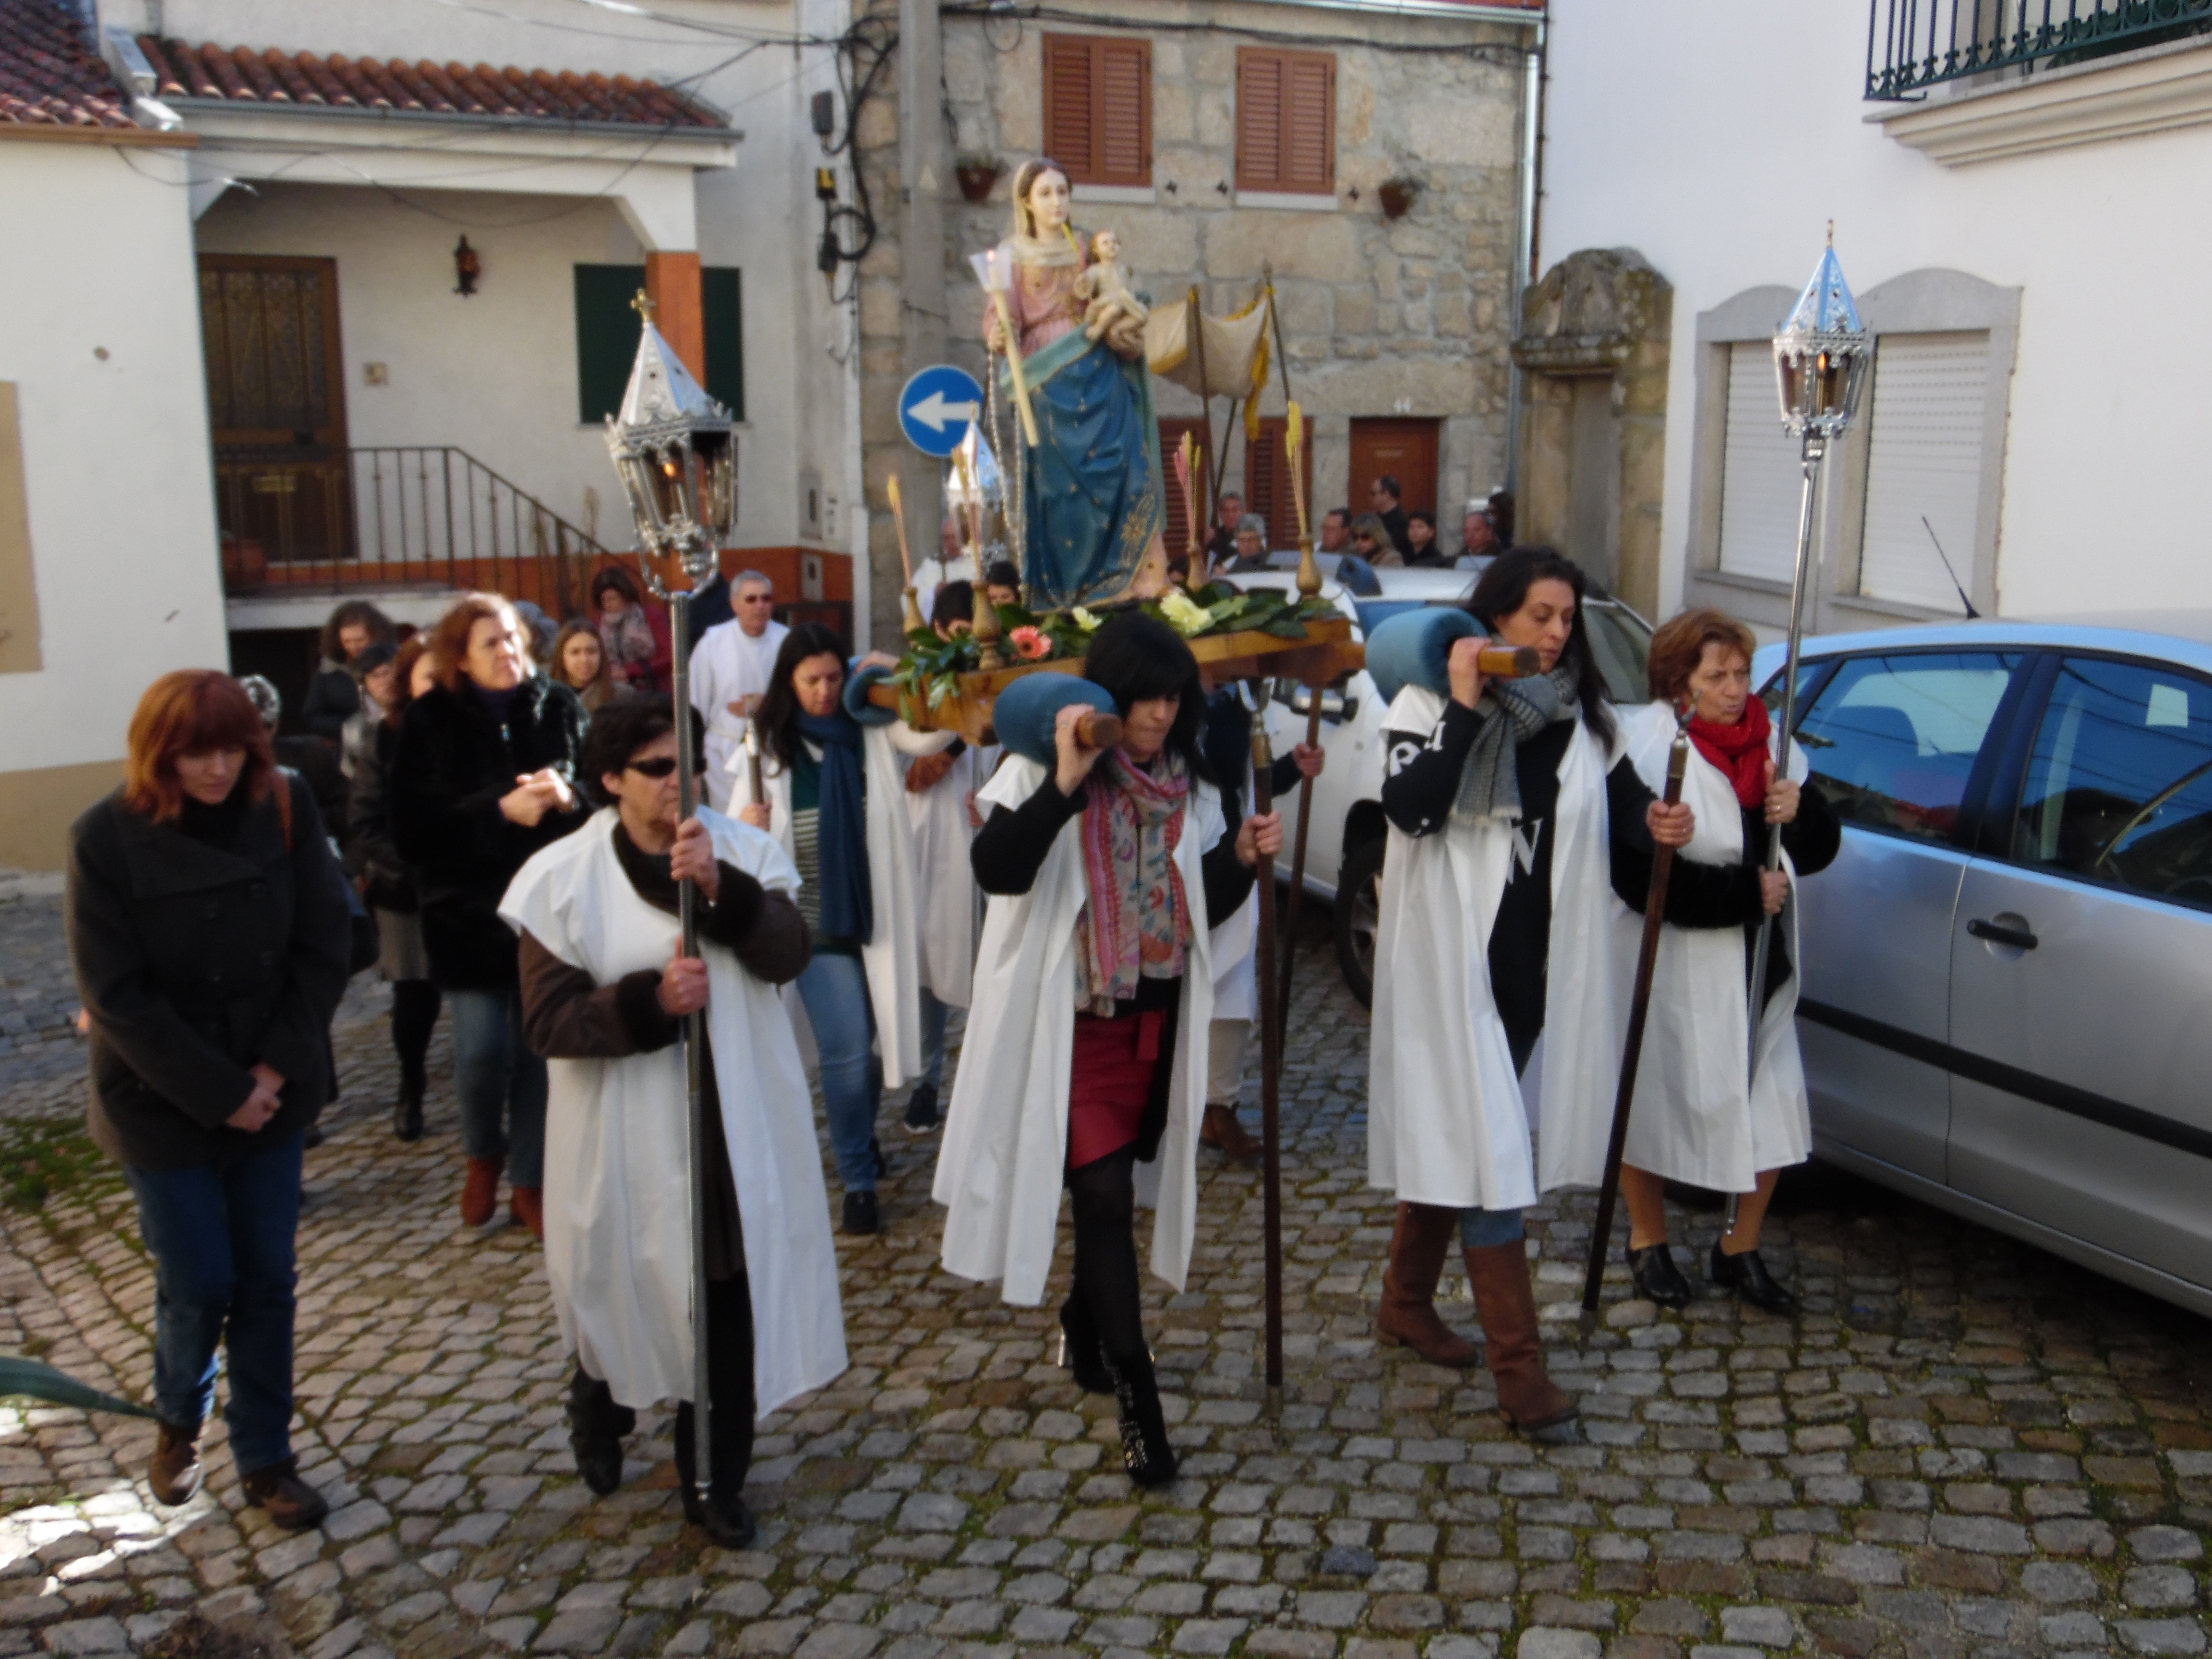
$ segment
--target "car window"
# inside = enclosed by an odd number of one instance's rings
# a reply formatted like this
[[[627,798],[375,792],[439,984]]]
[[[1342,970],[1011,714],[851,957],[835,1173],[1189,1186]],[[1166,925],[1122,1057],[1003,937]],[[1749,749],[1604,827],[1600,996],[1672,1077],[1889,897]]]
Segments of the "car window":
[[[1597,604],[1584,605],[1583,615],[1591,646],[1613,702],[1625,707],[1649,702],[1648,671],[1650,631],[1635,614],[1618,605]]]
[[[1954,831],[1968,777],[2020,654],[2009,653],[1965,652],[1868,656],[1845,659],[1798,726],[1813,776],[1844,822],[1919,838],[1944,841]]]
[[[2197,677],[2160,665],[2068,657],[2062,664],[2038,731],[2014,833],[2014,856],[2025,861],[2168,899],[2212,907],[2212,687]]]

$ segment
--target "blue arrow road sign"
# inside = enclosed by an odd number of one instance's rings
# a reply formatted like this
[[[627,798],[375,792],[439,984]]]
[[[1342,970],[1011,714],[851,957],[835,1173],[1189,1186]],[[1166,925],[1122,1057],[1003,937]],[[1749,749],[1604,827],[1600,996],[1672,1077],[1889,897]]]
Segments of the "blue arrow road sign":
[[[937,365],[916,372],[904,386],[898,402],[899,420],[906,437],[921,453],[938,459],[948,458],[963,443],[970,425],[982,419],[983,391],[975,379],[957,366]]]

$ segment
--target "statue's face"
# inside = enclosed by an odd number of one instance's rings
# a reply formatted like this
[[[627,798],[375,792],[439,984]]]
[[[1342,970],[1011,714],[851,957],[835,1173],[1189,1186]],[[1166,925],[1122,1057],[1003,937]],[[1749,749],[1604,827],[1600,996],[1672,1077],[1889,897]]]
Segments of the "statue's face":
[[[1120,252],[1118,238],[1113,232],[1101,232],[1093,239],[1093,252],[1097,260],[1107,261],[1117,259]]]
[[[1031,183],[1025,200],[1036,235],[1043,236],[1060,231],[1068,220],[1070,188],[1066,177],[1056,170],[1048,168],[1040,173]]]

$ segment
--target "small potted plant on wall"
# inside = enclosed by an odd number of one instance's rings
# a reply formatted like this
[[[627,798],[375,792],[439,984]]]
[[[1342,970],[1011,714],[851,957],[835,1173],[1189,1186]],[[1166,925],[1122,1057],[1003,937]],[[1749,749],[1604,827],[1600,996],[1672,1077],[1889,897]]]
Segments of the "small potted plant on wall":
[[[963,198],[970,204],[980,204],[986,200],[1000,173],[1000,163],[995,156],[976,154],[959,155],[955,163],[956,176]]]
[[[1401,174],[1383,180],[1377,186],[1377,195],[1386,218],[1395,221],[1403,216],[1410,210],[1424,186],[1418,178]]]

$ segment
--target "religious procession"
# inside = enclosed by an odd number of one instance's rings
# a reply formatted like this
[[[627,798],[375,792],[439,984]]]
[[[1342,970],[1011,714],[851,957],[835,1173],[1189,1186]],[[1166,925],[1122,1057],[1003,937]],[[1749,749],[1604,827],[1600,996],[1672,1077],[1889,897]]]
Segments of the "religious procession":
[[[428,361],[380,337],[337,258],[270,251],[293,212],[314,234],[350,235],[304,149],[292,181],[255,172],[254,110],[298,84],[505,97],[378,63],[188,46],[162,27],[53,37],[150,156],[173,143],[204,228],[193,233],[224,634],[219,649],[151,647],[131,618],[118,758],[19,769],[67,799],[47,858],[74,1002],[65,1037],[85,1133],[153,1284],[143,1322],[114,1322],[143,1389],[85,1346],[0,1357],[7,1397],[137,1419],[149,1437],[120,1475],[157,1527],[204,1512],[220,1487],[265,1540],[325,1529],[335,1550],[361,1504],[405,1507],[416,1461],[302,1454],[332,1346],[306,1320],[319,1154],[336,1132],[411,1159],[442,1249],[524,1257],[543,1304],[545,1410],[508,1474],[580,1481],[596,1536],[725,1563],[802,1550],[810,1572],[881,1517],[790,1484],[808,1458],[878,1455],[827,1429],[821,1401],[904,1386],[870,1358],[888,1293],[854,1253],[896,1238],[945,1342],[1010,1343],[988,1387],[1058,1388],[1091,1414],[1079,1502],[1146,1527],[1179,1484],[1223,1474],[1206,1398],[1167,1360],[1211,1255],[1255,1263],[1259,1291],[1219,1310],[1250,1334],[1237,1404],[1270,1447],[1318,1433],[1299,1368],[1389,1363],[1376,1398],[1450,1397],[1454,1453],[1585,1471],[1625,1448],[1701,1450],[1746,1487],[1849,1445],[1900,1481],[1983,1471],[1745,1414],[1728,1445],[1690,1408],[1645,1425],[1590,1376],[1591,1353],[1707,1354],[1723,1316],[1748,1346],[1873,1319],[1879,1293],[1793,1248],[1785,1198],[1818,1162],[2195,1312],[2212,1311],[2202,1198],[2151,1164],[2212,1155],[2187,1071],[2202,991],[2185,924],[2211,878],[2212,659],[2184,622],[2075,609],[2063,624],[1997,611],[1992,502],[2035,432],[1992,388],[2013,373],[2019,291],[1954,271],[1911,272],[1856,294],[1840,254],[1898,234],[1851,189],[1856,219],[1777,211],[1760,270],[1809,275],[1687,305],[1642,252],[1594,246],[1549,267],[1536,244],[1544,22],[1539,5],[1473,8],[1433,87],[1517,100],[1524,195],[1459,215],[1492,237],[1504,313],[1440,277],[1419,178],[1337,172],[1337,63],[1375,93],[1431,86],[1419,78],[1445,24],[1352,16],[1285,47],[1267,29],[1237,47],[1234,158],[1200,241],[1176,242],[1152,140],[1184,72],[1148,39],[1060,32],[1057,14],[909,20],[940,60],[971,23],[973,58],[923,64],[968,116],[986,60],[1030,50],[1049,88],[1041,145],[963,154],[905,128],[869,197],[860,113],[913,44],[857,24],[809,108],[820,239],[795,270],[739,282],[690,216],[744,135],[680,82],[625,76],[587,90],[672,137],[593,195],[575,131],[602,116],[508,111],[504,166],[581,170],[565,186],[620,258],[576,258],[576,420],[526,489],[454,444],[354,442]],[[1335,1237],[1328,1290],[1285,1221],[1296,1171],[1288,1073],[1327,1036],[1351,1054],[1356,1138],[1327,1172],[1387,1207],[1388,1233]],[[538,319],[496,311],[538,218],[470,222],[452,256],[457,303],[516,350]],[[836,364],[837,395],[765,396],[758,363]],[[2088,999],[2039,976],[2051,960],[2103,963],[2118,989]],[[1334,277],[1322,219],[1354,210],[1376,222]],[[564,1611],[504,1645],[597,1651]],[[364,1017],[396,1084],[361,1114]],[[0,469],[0,675],[14,595]],[[1228,1220],[1203,1199],[1218,1178],[1248,1182],[1255,1206]],[[1433,395],[1448,365],[1479,362],[1480,394]],[[847,456],[832,468],[810,447],[834,405]],[[452,1528],[397,1524],[425,1565]],[[15,446],[13,386],[0,382],[0,463]],[[2142,1655],[2200,1651],[2179,1635],[2126,1638]],[[1806,1568],[1816,1547],[1778,1541],[1756,1559]],[[1696,430],[1667,437],[1670,394],[1696,405]]]

